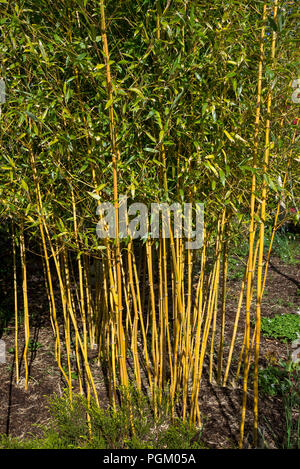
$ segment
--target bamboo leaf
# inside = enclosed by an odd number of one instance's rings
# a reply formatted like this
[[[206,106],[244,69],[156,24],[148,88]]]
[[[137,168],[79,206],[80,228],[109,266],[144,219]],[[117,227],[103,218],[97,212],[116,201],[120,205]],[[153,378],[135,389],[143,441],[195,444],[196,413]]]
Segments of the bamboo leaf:
[[[101,198],[99,195],[93,192],[88,192],[90,191],[86,192],[93,198],[97,200],[100,200]]]
[[[234,139],[229,132],[224,129],[224,132],[227,137],[230,141],[234,142]]]

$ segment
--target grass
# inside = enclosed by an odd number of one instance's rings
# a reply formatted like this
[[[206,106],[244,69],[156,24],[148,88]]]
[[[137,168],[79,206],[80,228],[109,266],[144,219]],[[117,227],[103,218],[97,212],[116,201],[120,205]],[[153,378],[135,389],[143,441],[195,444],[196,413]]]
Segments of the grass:
[[[111,406],[105,410],[98,407],[93,401],[89,408],[86,397],[74,395],[72,406],[66,392],[64,397],[52,396],[49,401],[50,423],[46,426],[40,427],[41,436],[22,439],[9,437],[5,435],[0,436],[0,448],[5,449],[147,449],[200,449],[204,447],[201,441],[201,430],[179,419],[172,422],[167,412],[167,402],[165,401],[160,410],[159,416],[154,417],[153,407],[147,396],[142,395],[135,390],[131,390],[130,399],[126,399],[123,393],[123,404],[115,412]],[[87,421],[87,414],[90,420],[90,429]]]

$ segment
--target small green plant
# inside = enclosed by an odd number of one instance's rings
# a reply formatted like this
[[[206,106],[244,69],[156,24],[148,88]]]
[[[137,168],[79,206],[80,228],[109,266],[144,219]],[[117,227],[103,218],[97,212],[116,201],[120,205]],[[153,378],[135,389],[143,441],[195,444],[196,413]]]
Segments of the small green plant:
[[[262,393],[266,395],[272,396],[276,396],[280,395],[280,394],[283,389],[284,380],[289,376],[285,367],[275,366],[270,365],[266,368],[259,370],[259,387]]]
[[[30,448],[37,449],[45,448],[58,449],[86,448],[91,449],[198,449],[203,448],[201,441],[201,431],[192,425],[179,419],[172,420],[167,411],[167,399],[163,398],[156,417],[152,402],[147,395],[143,395],[134,388],[127,392],[120,390],[121,406],[115,410],[111,405],[105,409],[98,407],[93,400],[89,405],[85,396],[73,395],[72,406],[66,391],[65,397],[52,396],[49,400],[50,422],[47,427],[41,427],[42,436],[38,438],[30,438],[22,439],[0,436],[0,448],[11,449],[21,448],[26,449]],[[87,414],[90,418],[88,423]]]
[[[298,363],[294,363],[291,361],[287,363],[288,376],[285,380],[286,388],[283,393],[283,400],[285,412],[287,433],[286,437],[285,446],[288,449],[300,449],[300,367]],[[294,418],[296,414],[298,417]]]
[[[31,351],[35,351],[42,347],[42,344],[38,342],[33,339],[31,339],[29,340],[28,349]]]
[[[245,268],[244,264],[235,257],[229,257],[228,264],[228,275],[230,279],[235,280],[239,280],[243,278],[244,274]]]
[[[71,372],[71,378],[75,380],[79,379],[78,378],[78,374],[76,372],[72,371]],[[67,367],[64,366],[62,367],[66,374],[68,375],[69,372]]]
[[[291,340],[295,340],[300,330],[300,316],[296,314],[286,314],[282,315],[278,315],[271,318],[261,318],[261,330],[263,334],[268,337],[281,340],[285,342]]]
[[[276,301],[276,304],[280,306],[284,306],[285,302],[286,301],[282,298],[278,298]]]
[[[259,386],[263,395],[264,394],[272,397],[276,396],[281,397],[284,409],[286,424],[286,433],[283,440],[283,447],[287,449],[300,449],[300,367],[298,363],[293,363],[291,360],[286,362],[281,361],[278,366],[268,366],[267,368],[259,370]]]
[[[28,345],[28,351],[29,349],[32,353],[33,352],[35,351],[44,346],[42,344],[32,339],[30,339]],[[10,347],[8,350],[9,353],[15,353],[15,347]]]

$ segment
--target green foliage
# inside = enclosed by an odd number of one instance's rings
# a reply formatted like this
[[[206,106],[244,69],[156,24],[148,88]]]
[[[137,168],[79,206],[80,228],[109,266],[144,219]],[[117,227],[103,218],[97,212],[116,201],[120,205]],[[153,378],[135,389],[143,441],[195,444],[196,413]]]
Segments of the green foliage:
[[[264,335],[271,338],[279,339],[284,341],[296,339],[299,334],[300,330],[300,316],[296,314],[286,314],[282,315],[278,315],[271,318],[261,318],[261,330]]]
[[[244,275],[245,269],[245,265],[241,262],[235,257],[229,257],[228,262],[228,275],[230,279],[235,280],[242,279]]]
[[[63,237],[64,242],[74,249],[74,233],[71,189],[75,194],[77,217],[82,221],[78,235],[83,250],[97,249],[98,242],[95,235],[96,213],[95,189],[91,171],[94,166],[101,201],[112,199],[112,172],[108,107],[113,106],[118,146],[120,153],[118,191],[148,203],[166,198],[179,199],[178,187],[185,198],[206,201],[206,219],[210,228],[215,228],[216,217],[225,204],[232,209],[241,224],[248,223],[248,208],[252,174],[253,122],[256,108],[257,74],[260,29],[262,25],[260,8],[248,1],[236,2],[215,1],[212,9],[210,2],[194,2],[188,6],[183,0],[172,2],[159,18],[159,6],[148,0],[140,2],[110,0],[106,6],[112,77],[113,100],[108,100],[101,38],[99,2],[94,0],[59,6],[52,2],[27,0],[4,4],[0,25],[1,40],[0,53],[4,63],[7,98],[1,109],[1,166],[0,177],[1,213],[18,221],[23,220],[30,234],[37,236],[38,222],[33,172],[29,148],[33,151],[37,168],[43,208],[52,238]],[[265,178],[269,187],[271,202],[278,189],[277,176],[285,170],[291,149],[293,126],[289,124],[294,115],[294,108],[286,110],[286,102],[291,96],[290,80],[298,73],[293,44],[296,28],[293,6],[289,6],[289,13],[282,7],[280,19],[280,40],[277,45],[278,61],[271,66],[269,54],[265,56],[265,74],[263,78],[263,100],[272,86],[276,105],[272,111],[272,163]],[[284,111],[287,118],[284,139],[275,136],[281,135],[280,122]],[[260,160],[257,172],[257,192],[264,180]],[[273,23],[267,24],[266,49],[270,48]],[[168,193],[161,183],[161,170],[165,170]],[[167,160],[162,161],[162,146]],[[291,165],[291,180],[296,169]]]
[[[300,249],[299,236],[288,233],[281,233],[277,232],[274,238],[273,249],[273,253],[279,257],[283,261],[288,264],[293,265],[297,265],[300,261]],[[268,247],[268,243],[266,243],[266,247]]]
[[[284,409],[286,424],[286,433],[283,440],[283,447],[289,449],[295,448],[300,449],[300,365],[291,361],[285,362],[281,361],[279,366],[268,366],[267,368],[259,370],[259,387],[262,393],[272,397],[276,396],[281,398]]]
[[[291,361],[288,365],[289,376],[286,380],[288,385],[287,391],[283,393],[283,400],[285,412],[287,434],[285,442],[285,447],[289,449],[295,448],[296,449],[300,449],[300,368],[299,364],[292,364]],[[295,419],[295,415],[299,415]]]
[[[201,432],[196,428],[178,419],[172,422],[164,405],[159,411],[159,416],[154,417],[153,406],[148,397],[135,390],[131,390],[130,395],[126,397],[123,393],[122,406],[114,410],[111,406],[106,409],[100,408],[93,401],[89,406],[86,398],[77,395],[73,395],[72,406],[67,395],[63,398],[54,396],[49,400],[49,408],[51,416],[51,422],[45,427],[41,427],[42,437],[26,438],[22,440],[16,438],[0,437],[0,448],[12,449],[19,448],[27,449],[32,448],[37,449],[41,448],[60,449],[82,448],[97,449],[118,449],[122,448],[139,449],[199,449],[203,447],[201,443]],[[90,435],[87,419],[88,414],[90,419]]]
[[[31,351],[35,351],[44,346],[39,342],[34,340],[35,339],[31,339],[29,340],[28,349]]]
[[[266,395],[273,396],[279,396],[284,394],[288,392],[291,387],[290,375],[287,361],[279,363],[282,366],[268,366],[267,368],[263,368],[259,369],[259,386],[262,393]],[[299,371],[295,366],[295,369],[299,375]]]

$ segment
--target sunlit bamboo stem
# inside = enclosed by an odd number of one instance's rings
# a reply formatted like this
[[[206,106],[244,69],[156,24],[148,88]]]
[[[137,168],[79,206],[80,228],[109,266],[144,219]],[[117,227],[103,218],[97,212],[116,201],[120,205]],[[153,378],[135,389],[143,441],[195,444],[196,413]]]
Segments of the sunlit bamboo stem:
[[[264,177],[261,201],[262,199],[261,206],[259,240],[258,271],[257,269],[257,292],[256,315],[256,331],[254,367],[254,436],[253,436],[255,448],[257,446],[258,432],[258,367],[260,343],[261,315],[261,304],[263,292],[262,287],[263,277],[262,279],[263,271],[264,239],[266,209],[267,189],[267,184]],[[272,91],[269,89],[267,104],[267,114],[265,140],[264,165],[263,170],[265,175],[267,172],[269,163],[270,147],[270,125],[272,96]],[[275,57],[276,34],[273,30],[272,39],[271,60],[274,61]],[[278,0],[275,0],[273,18],[275,22],[277,18]]]
[[[16,383],[19,384],[19,370],[18,347],[18,302],[17,279],[17,269],[16,246],[16,239],[15,224],[16,223],[12,222],[12,237],[13,259],[13,277],[14,299],[14,304],[15,326],[15,359],[16,379]]]
[[[254,268],[253,263],[253,249],[255,233],[254,228],[254,219],[256,195],[256,177],[255,170],[257,166],[258,140],[260,119],[260,115],[262,84],[262,76],[264,56],[265,23],[267,15],[267,5],[265,1],[263,9],[261,34],[260,37],[260,58],[258,68],[258,87],[257,92],[256,115],[255,122],[254,145],[253,167],[251,196],[250,205],[250,217],[249,240],[248,276],[247,279],[246,306],[245,339],[245,363],[243,387],[243,394],[242,411],[240,429],[239,447],[243,448],[244,429],[246,412],[247,396],[248,373],[248,369],[250,338],[250,314],[251,298],[252,276]]]
[[[24,347],[24,354],[23,352],[25,371],[25,384],[24,386],[26,392],[28,388],[29,371],[28,362],[28,349],[30,337],[29,318],[28,302],[27,283],[27,273],[26,258],[25,249],[24,230],[24,226],[25,225],[21,224],[20,237],[20,252],[22,272],[22,282],[23,298],[24,320],[24,332],[25,336]]]

